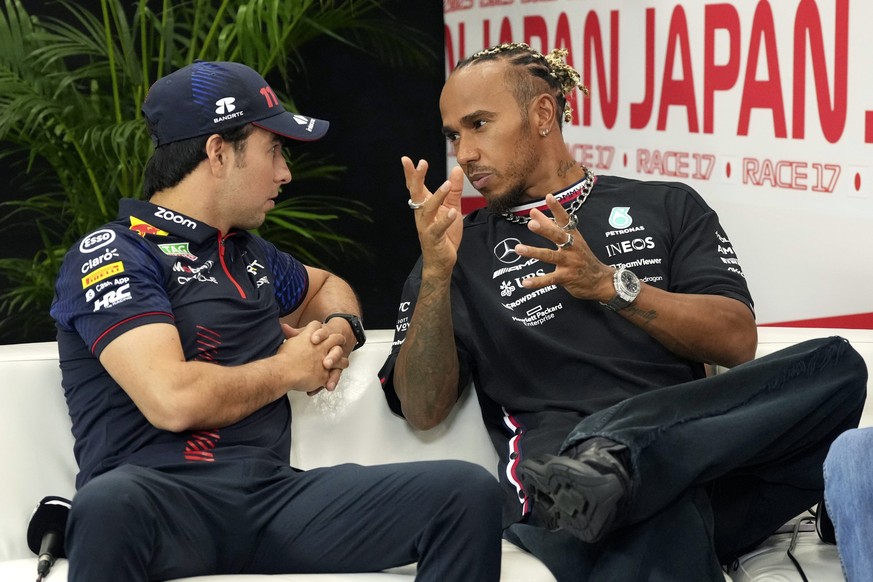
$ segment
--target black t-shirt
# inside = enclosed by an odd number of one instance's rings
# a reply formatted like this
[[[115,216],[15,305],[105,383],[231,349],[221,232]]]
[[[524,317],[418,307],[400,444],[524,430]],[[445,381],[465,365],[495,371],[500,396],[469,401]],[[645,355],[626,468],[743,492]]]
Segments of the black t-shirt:
[[[56,321],[63,385],[73,425],[76,458],[80,469],[77,488],[95,476],[124,463],[150,466],[180,462],[215,461],[242,456],[267,455],[287,462],[290,452],[290,407],[287,399],[279,399],[234,424],[220,429],[178,433],[160,430],[151,425],[120,386],[109,375],[97,359],[104,347],[119,335],[138,326],[159,322],[174,324],[179,333],[186,359],[233,366],[273,355],[284,340],[278,318],[296,309],[309,289],[305,266],[265,241],[245,231],[220,232],[206,224],[148,202],[122,200],[118,219],[85,236],[66,256],[59,275],[51,313]]]
[[[453,323],[461,369],[460,388],[474,380],[485,423],[500,459],[499,472],[508,497],[504,515],[506,524],[519,520],[529,509],[529,502],[518,480],[518,467],[524,457],[557,452],[567,435],[583,417],[648,390],[703,377],[704,366],[676,356],[642,330],[594,301],[577,300],[559,286],[529,291],[520,285],[523,278],[554,271],[554,265],[520,257],[511,250],[518,243],[554,249],[554,245],[522,225],[483,209],[467,215],[452,284]],[[732,246],[713,211],[692,188],[679,183],[645,182],[607,176],[599,177],[590,195],[577,211],[578,229],[596,256],[607,265],[629,267],[642,281],[670,292],[720,295],[737,299],[752,308],[752,300]],[[403,290],[392,353],[380,373],[390,406],[399,414],[401,410],[392,384],[394,361],[408,329],[420,285],[421,265],[419,260]],[[568,208],[573,197],[564,194],[578,188],[578,184],[556,194]]]

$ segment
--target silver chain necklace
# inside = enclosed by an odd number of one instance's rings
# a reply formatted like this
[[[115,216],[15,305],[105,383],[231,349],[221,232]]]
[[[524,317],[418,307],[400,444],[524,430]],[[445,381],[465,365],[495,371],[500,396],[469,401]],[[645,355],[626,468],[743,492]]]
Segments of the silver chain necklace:
[[[568,206],[567,211],[572,222],[576,212],[578,211],[587,199],[591,192],[595,181],[595,176],[586,166],[581,166],[585,173],[585,178],[574,188],[557,198],[558,202],[567,197],[577,192],[580,192],[577,198]],[[501,214],[507,221],[518,224],[527,224],[530,220],[530,216],[519,216],[509,211]]]

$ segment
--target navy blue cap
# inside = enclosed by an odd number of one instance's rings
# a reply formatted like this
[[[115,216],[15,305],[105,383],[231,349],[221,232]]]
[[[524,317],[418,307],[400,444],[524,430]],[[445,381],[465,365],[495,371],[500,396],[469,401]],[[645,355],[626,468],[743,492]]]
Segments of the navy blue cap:
[[[142,106],[150,134],[157,147],[177,141],[221,132],[234,127],[250,123],[276,134],[298,141],[313,141],[323,137],[329,126],[329,122],[286,111],[264,78],[250,67],[239,63],[197,61],[160,79],[153,84]]]

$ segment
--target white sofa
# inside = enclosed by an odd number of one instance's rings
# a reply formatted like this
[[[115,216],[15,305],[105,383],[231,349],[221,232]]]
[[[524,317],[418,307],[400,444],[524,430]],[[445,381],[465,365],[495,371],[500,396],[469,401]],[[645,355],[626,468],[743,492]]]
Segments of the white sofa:
[[[294,417],[292,428],[292,463],[304,469],[347,462],[370,464],[411,460],[453,458],[479,463],[495,473],[496,457],[480,420],[478,402],[468,390],[446,423],[428,432],[415,431],[388,411],[376,374],[391,346],[392,330],[370,330],[366,346],[352,354],[351,367],[345,371],[340,387],[333,393],[323,393],[311,398],[300,394],[291,394]],[[4,477],[0,483],[0,582],[35,579],[37,558],[27,547],[26,532],[30,515],[39,500],[48,495],[73,497],[76,466],[72,453],[70,422],[62,392],[54,342],[0,346],[0,466],[4,466]],[[729,573],[735,582],[802,580],[786,554],[791,533],[775,535],[760,548],[743,557]],[[835,330],[763,327],[759,331],[759,356],[807,338],[835,334],[845,336],[873,365],[873,330]],[[414,579],[414,565],[381,573],[358,574],[209,576],[186,580],[201,582],[247,582],[277,580],[305,582],[400,582]],[[835,547],[818,542],[815,532],[804,525],[794,552],[810,580],[820,582],[843,581]],[[554,582],[554,578],[538,560],[504,541],[502,582]],[[65,560],[58,560],[46,582],[64,582],[68,568]],[[867,408],[861,424],[873,426],[873,406]]]

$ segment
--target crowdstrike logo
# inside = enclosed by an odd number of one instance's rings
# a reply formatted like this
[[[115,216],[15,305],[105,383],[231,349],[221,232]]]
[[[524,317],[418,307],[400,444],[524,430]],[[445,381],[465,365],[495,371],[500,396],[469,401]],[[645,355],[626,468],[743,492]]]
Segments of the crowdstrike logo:
[[[234,104],[236,98],[230,97],[226,97],[216,101],[216,106],[215,113],[219,115],[223,115],[227,113],[233,112],[236,108]]]

